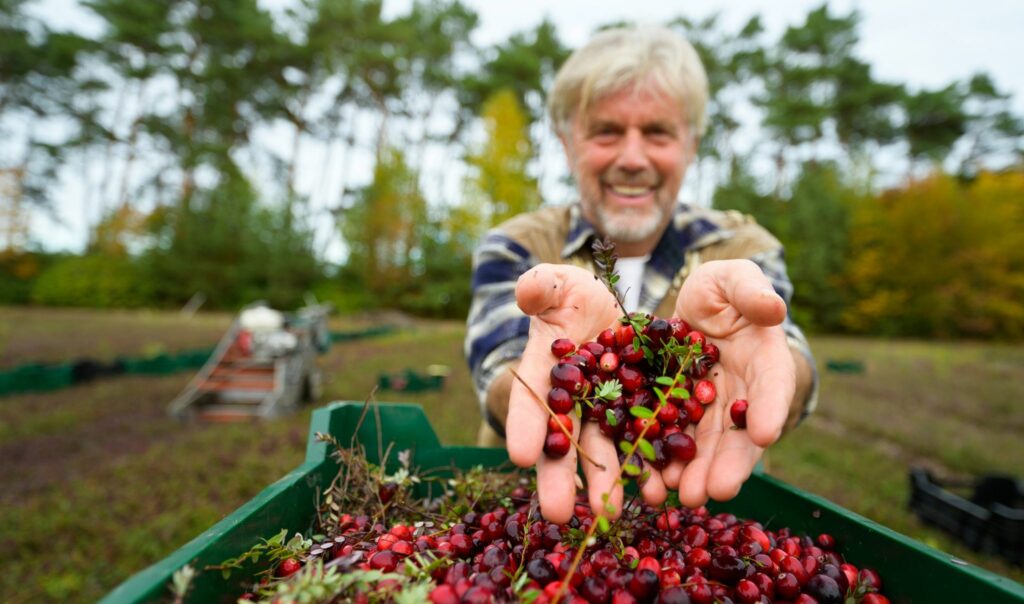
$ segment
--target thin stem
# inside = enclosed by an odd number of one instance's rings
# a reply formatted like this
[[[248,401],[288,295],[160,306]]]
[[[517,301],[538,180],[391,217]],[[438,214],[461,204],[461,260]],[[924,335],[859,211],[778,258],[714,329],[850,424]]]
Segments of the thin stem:
[[[607,470],[606,466],[597,462],[587,454],[573,436],[557,418],[557,416],[550,408],[544,399],[541,398],[532,388],[515,370],[510,368],[512,374],[530,393],[539,404],[546,410],[550,417],[554,419],[563,433],[566,435],[581,457],[601,470]]]

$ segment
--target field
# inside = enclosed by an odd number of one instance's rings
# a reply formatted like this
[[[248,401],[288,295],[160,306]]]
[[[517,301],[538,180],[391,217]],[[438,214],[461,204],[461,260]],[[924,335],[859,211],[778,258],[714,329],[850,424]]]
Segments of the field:
[[[166,416],[166,406],[192,377],[185,373],[159,377],[116,377],[51,392],[0,398],[0,550],[8,552],[0,579],[0,599],[6,602],[93,601],[135,572],[168,555],[298,464],[304,455],[310,410],[282,420],[250,425],[205,425],[180,423]],[[1018,581],[1024,581],[1024,569],[1012,567],[996,557],[979,556],[938,531],[923,526],[907,510],[909,465],[922,464],[949,476],[991,473],[1019,473],[1024,466],[1024,346],[956,342],[936,343],[821,337],[811,339],[823,378],[819,411],[771,450],[767,465],[772,474],[930,545]],[[173,313],[117,313],[0,308],[0,369],[26,362],[138,355],[214,345],[233,317],[205,313],[188,320]],[[400,321],[401,330],[385,337],[336,344],[321,360],[326,375],[323,403],[333,400],[364,400],[382,373],[445,363],[452,371],[444,391],[408,396],[382,391],[376,399],[422,403],[445,443],[472,444],[477,426],[475,403],[461,351],[462,323]],[[378,323],[394,324],[399,317],[334,318],[332,329],[347,330]],[[864,373],[826,372],[827,360],[862,360]]]

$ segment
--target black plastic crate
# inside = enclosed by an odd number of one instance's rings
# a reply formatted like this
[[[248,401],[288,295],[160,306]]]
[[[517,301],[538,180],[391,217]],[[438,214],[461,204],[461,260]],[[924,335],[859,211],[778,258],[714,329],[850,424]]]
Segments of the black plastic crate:
[[[969,480],[940,480],[924,468],[912,468],[910,472],[911,496],[909,505],[922,521],[942,529],[976,551],[1000,556],[1017,565],[1024,565],[1024,487],[1018,478],[1001,475],[988,475]],[[969,499],[950,489],[971,490]]]

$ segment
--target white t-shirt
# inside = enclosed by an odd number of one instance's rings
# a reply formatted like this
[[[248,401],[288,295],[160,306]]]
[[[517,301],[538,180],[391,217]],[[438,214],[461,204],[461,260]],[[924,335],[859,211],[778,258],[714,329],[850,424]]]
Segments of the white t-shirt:
[[[618,258],[614,266],[619,277],[616,287],[623,299],[623,304],[628,312],[636,312],[639,302],[645,265],[650,256],[646,255],[639,257],[630,257]]]

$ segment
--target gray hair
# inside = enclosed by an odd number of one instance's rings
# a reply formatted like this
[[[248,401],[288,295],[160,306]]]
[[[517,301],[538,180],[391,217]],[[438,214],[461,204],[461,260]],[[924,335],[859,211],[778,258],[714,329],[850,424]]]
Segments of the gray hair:
[[[667,94],[680,104],[692,136],[703,136],[707,126],[708,83],[705,70],[693,46],[678,33],[664,26],[645,25],[609,29],[599,32],[584,46],[573,53],[560,69],[553,84],[548,102],[548,111],[556,133],[569,136],[573,117],[579,112],[586,112],[592,105],[608,95],[628,88],[654,90]]]

